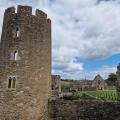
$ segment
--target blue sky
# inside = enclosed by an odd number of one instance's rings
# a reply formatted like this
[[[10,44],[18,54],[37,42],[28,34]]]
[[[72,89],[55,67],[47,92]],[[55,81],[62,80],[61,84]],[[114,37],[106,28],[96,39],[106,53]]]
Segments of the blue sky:
[[[116,72],[116,67],[120,60],[120,0],[5,0],[0,3],[0,17],[3,18],[4,11],[7,7],[20,5],[31,5],[33,8],[33,15],[36,8],[40,9],[46,12],[48,16],[52,21],[52,73],[61,75],[62,78],[79,79],[83,79],[86,75],[87,79],[93,79],[96,74],[100,74],[103,78],[107,78],[110,73]],[[0,28],[2,28],[2,19],[0,19]]]

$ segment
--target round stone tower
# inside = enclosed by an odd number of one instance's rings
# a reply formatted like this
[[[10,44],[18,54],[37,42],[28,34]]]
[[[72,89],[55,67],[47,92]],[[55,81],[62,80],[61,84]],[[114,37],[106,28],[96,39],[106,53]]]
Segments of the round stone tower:
[[[42,11],[37,9],[35,15],[32,15],[32,7],[28,6],[21,6],[19,5],[16,13],[14,7],[9,8],[5,10],[3,24],[0,49],[0,98],[0,119],[3,120],[47,120],[47,110],[48,100],[50,96],[51,74],[51,23],[50,19],[47,19],[47,14],[46,14]]]
[[[117,89],[118,99],[120,102],[120,64],[118,64],[117,69],[117,73],[116,71],[117,76],[117,80],[116,85]]]

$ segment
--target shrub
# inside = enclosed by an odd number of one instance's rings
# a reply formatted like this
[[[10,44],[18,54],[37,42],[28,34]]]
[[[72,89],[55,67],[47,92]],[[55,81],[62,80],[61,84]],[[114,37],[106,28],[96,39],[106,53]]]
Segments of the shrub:
[[[62,97],[61,98],[61,99],[68,100],[76,100],[80,99],[80,95],[78,94],[74,94],[70,95],[65,95]]]

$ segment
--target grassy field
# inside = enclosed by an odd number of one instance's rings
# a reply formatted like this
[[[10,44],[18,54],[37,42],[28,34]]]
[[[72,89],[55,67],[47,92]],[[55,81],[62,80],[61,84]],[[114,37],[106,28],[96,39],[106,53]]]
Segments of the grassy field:
[[[107,100],[116,101],[117,99],[117,94],[116,90],[107,90],[103,91],[91,91],[83,92],[88,95],[96,98],[97,99],[102,99]]]
[[[77,93],[73,93],[72,95],[66,95],[62,97],[61,98],[61,99],[68,100],[100,100],[113,101],[117,101],[117,94],[116,90],[107,90],[103,91],[99,90],[101,91],[85,91]]]

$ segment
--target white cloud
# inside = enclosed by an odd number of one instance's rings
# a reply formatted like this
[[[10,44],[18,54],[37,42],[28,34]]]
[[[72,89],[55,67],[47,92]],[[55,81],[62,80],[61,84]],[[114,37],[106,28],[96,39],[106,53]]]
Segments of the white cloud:
[[[86,75],[87,79],[91,78],[89,79],[93,80],[95,76],[99,74],[105,79],[107,79],[109,74],[114,73],[116,73],[116,67],[106,66],[102,66],[102,67],[96,70],[88,71],[87,70]]]
[[[120,4],[118,4],[118,1],[112,1],[104,2],[106,1],[99,2],[99,5],[97,0],[59,0],[54,0],[54,2],[49,6],[44,6],[45,11],[46,11],[52,20],[53,22],[53,52],[53,68],[54,70],[54,66],[58,66],[61,62],[65,67],[67,63],[61,60],[60,58],[65,58],[70,60],[66,62],[70,62],[73,58],[77,57],[75,56],[82,58],[80,59],[93,60],[102,59],[106,57],[110,56],[114,54],[120,53],[120,41],[119,43],[120,35],[120,14],[119,16],[120,10]],[[59,69],[62,73],[65,70],[59,67]],[[73,77],[75,77],[75,72],[73,68],[70,69],[74,72]],[[60,61],[55,62],[56,58],[60,59],[58,60]],[[81,70],[79,70],[79,74],[81,73],[84,68]],[[79,76],[80,78],[80,75],[76,75]],[[68,74],[70,73],[65,73]]]
[[[79,56],[84,59],[97,59],[112,55],[120,52],[120,48],[119,47],[120,43],[118,39],[119,39],[120,27],[119,20],[120,22],[119,12],[120,14],[120,5],[115,2],[103,2],[100,4],[96,4],[97,2],[93,0],[94,1],[88,0],[84,0],[77,1],[79,0],[71,1],[67,1],[69,0],[63,1],[64,0],[59,1],[55,0],[57,1],[50,7],[46,8],[48,10],[48,14],[53,18],[53,45],[55,46],[62,47],[64,46],[70,49],[73,48],[77,50],[78,50],[78,56]],[[113,18],[114,15],[114,20]]]
[[[24,3],[24,4],[33,5],[33,9],[37,8],[40,9],[44,10],[52,20],[52,39],[53,37],[52,45],[53,47],[52,52],[53,52],[52,56],[53,60],[52,59],[53,72],[59,74],[60,74],[64,77],[74,77],[79,78],[81,73],[84,69],[84,64],[82,63],[78,63],[75,58],[78,57],[81,59],[91,60],[102,59],[102,58],[110,56],[114,54],[120,53],[120,41],[119,43],[120,35],[120,4],[118,4],[120,0],[113,1],[111,0],[107,2],[103,0],[102,1],[98,3],[98,0],[50,0],[53,1],[47,0],[26,0],[28,1],[22,0],[18,0],[17,2],[10,0],[4,0],[4,2],[0,3],[0,13],[3,13],[3,9],[8,8],[6,7],[11,6]],[[0,14],[1,19],[3,15],[4,14]],[[0,21],[1,24],[3,22],[1,21]]]

